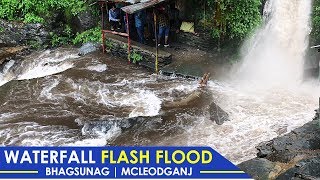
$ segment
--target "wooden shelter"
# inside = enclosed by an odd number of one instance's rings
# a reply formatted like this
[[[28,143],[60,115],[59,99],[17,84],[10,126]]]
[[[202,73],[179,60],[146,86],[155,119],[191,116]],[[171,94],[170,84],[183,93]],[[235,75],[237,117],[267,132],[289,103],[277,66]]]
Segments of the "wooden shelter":
[[[131,48],[130,29],[129,14],[133,14],[139,11],[149,8],[154,7],[160,3],[170,0],[98,0],[98,2],[101,8],[102,14],[102,19],[101,17],[102,25],[102,44],[103,52],[105,52],[105,33],[109,33],[119,35],[125,37],[127,37],[128,41],[128,61],[130,64],[130,52]],[[104,22],[105,24],[105,11],[108,7],[108,3],[126,3],[131,4],[120,9],[126,13],[126,25],[127,32],[125,33],[118,32],[105,29]],[[157,43],[158,38],[156,36],[156,56],[155,67],[156,73],[158,73],[158,41]],[[157,19],[155,11],[153,12],[154,16],[155,30],[154,28],[155,35],[157,35]]]

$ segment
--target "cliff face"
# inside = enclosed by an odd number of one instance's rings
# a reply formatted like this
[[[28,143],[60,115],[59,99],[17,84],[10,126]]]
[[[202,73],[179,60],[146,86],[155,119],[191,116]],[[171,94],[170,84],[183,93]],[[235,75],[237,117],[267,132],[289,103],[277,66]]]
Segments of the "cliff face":
[[[13,22],[9,22],[2,20],[0,20],[0,47],[16,46],[18,45],[27,44],[32,42],[36,42],[41,45],[47,42],[47,41],[49,34],[47,30],[46,30],[44,26],[38,23],[34,24],[26,24]]]
[[[286,135],[274,139],[268,142],[261,143],[257,148],[258,151],[257,158],[244,162],[239,165],[240,168],[251,175],[254,179],[319,179],[320,177],[320,124],[319,120],[314,120],[297,129]]]

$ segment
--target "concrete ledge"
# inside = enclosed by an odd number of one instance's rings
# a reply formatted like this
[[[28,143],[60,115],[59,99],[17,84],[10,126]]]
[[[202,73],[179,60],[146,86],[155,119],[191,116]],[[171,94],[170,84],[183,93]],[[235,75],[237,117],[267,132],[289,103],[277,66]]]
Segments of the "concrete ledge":
[[[106,49],[110,50],[113,55],[116,55],[124,58],[127,59],[127,51],[128,47],[127,42],[128,44],[127,38],[116,35],[110,34],[111,33],[107,33],[105,34],[106,40]],[[131,40],[131,53],[136,53],[141,55],[143,60],[139,61],[140,65],[149,67],[150,68],[154,67],[156,54],[156,49],[155,47],[151,47]],[[158,59],[159,67],[162,67],[172,62],[172,56],[171,54],[160,49],[159,48],[158,55]]]

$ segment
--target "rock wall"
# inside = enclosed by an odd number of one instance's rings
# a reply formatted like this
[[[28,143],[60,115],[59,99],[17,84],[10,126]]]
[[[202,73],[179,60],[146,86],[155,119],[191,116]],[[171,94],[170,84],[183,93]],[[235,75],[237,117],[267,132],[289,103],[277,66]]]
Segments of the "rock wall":
[[[211,33],[199,33],[196,35],[191,33],[187,33],[181,32],[177,34],[177,42],[184,44],[203,50],[209,50],[216,45],[215,41],[212,38],[210,34]]]
[[[47,43],[49,34],[48,32],[43,25],[39,24],[40,23],[34,24],[25,24],[21,23],[9,22],[2,20],[0,20],[0,47],[4,47],[21,45],[25,45],[31,42],[35,42],[41,45]]]
[[[320,120],[313,120],[312,122],[308,123],[302,127],[297,129],[286,135],[274,139],[268,142],[261,143],[257,148],[258,151],[257,158],[241,163],[239,166],[242,170],[250,174],[255,179],[320,179]]]

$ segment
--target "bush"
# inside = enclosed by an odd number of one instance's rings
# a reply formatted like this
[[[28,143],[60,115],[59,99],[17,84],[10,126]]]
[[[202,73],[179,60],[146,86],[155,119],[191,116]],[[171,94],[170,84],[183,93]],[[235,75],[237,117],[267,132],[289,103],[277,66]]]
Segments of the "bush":
[[[77,34],[73,41],[73,44],[77,45],[78,44],[83,44],[89,42],[101,42],[101,29],[100,27],[96,27],[96,28],[91,29],[83,32],[79,34],[78,32]]]
[[[39,0],[0,0],[0,18],[12,21],[13,20],[19,20],[27,22],[45,22],[46,19],[51,17],[52,14],[57,11],[71,11],[72,14],[75,15],[84,10],[85,10],[85,1],[81,0],[45,0],[47,1]]]
[[[74,36],[72,32],[72,30],[70,26],[69,25],[65,25],[65,28],[62,34],[59,34],[59,35],[52,32],[50,33],[51,39],[51,45],[54,47],[65,45],[71,44],[72,42],[72,40]]]

